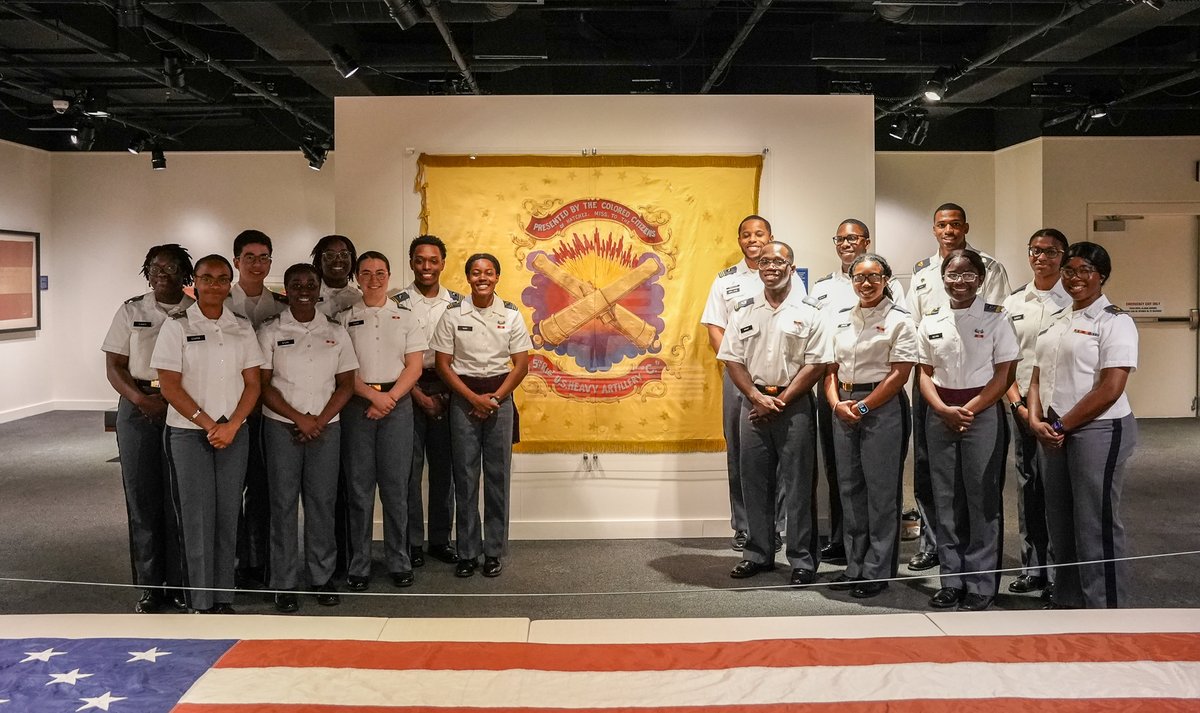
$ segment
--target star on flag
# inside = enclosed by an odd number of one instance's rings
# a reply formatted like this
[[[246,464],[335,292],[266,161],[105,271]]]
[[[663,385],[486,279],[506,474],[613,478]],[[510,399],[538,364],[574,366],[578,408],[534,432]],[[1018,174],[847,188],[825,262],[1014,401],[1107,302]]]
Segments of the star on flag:
[[[84,674],[80,673],[80,669],[77,668],[67,673],[60,673],[50,674],[51,680],[44,685],[48,685],[63,683],[74,685],[82,678],[92,677],[94,674]]]
[[[85,705],[76,709],[77,712],[93,708],[98,710],[109,711],[109,706],[114,702],[126,700],[126,697],[117,697],[112,695],[111,691],[107,691],[102,696],[87,698],[80,698],[80,700],[85,702]]]
[[[127,663],[139,661],[148,661],[152,663],[156,663],[158,657],[171,655],[171,652],[165,651],[159,651],[157,647],[153,647],[145,651],[136,652],[134,651],[128,652],[132,658],[128,659]]]
[[[52,657],[57,656],[65,655],[67,652],[57,652],[51,647],[39,652],[25,652],[27,657],[18,663],[24,663],[36,661],[49,662]]]

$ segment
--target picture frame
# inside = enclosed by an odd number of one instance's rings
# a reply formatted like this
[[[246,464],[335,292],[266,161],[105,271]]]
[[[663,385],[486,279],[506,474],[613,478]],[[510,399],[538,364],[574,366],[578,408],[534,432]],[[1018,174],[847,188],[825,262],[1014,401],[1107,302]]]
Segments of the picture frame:
[[[41,327],[40,278],[40,233],[0,229],[0,333],[38,331]]]

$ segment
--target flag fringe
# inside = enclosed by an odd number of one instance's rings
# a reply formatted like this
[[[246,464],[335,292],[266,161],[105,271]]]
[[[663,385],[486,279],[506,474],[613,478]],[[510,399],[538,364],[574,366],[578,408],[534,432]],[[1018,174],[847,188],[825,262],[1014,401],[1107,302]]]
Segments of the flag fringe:
[[[727,450],[724,439],[684,439],[660,442],[640,441],[566,441],[524,442],[514,445],[513,450],[518,453],[538,454],[561,453],[618,453],[641,454],[712,452],[721,452]]]

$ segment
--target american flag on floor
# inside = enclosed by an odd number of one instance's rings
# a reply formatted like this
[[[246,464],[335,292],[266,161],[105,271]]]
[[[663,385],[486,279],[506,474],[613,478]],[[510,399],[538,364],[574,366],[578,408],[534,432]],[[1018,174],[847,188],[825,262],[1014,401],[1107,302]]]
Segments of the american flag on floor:
[[[0,640],[0,713],[49,713],[96,710],[120,713],[379,713],[437,708],[463,713],[611,713],[641,709],[658,713],[805,713],[811,711],[890,711],[946,713],[972,710],[1071,713],[1142,710],[1200,711],[1200,634],[1064,634],[1060,635],[867,639],[823,639],[677,644],[410,643],[296,640],[38,639]]]

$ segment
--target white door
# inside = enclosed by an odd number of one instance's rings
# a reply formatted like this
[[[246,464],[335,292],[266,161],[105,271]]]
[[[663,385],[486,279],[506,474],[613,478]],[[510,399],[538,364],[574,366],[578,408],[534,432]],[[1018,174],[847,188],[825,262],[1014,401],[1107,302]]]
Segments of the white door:
[[[1164,418],[1196,416],[1198,368],[1198,333],[1192,325],[1198,305],[1198,284],[1200,280],[1200,218],[1194,214],[1156,214],[1139,210],[1140,220],[1127,211],[1120,211],[1125,217],[1125,230],[1115,232],[1096,232],[1092,223],[1090,239],[1106,248],[1112,260],[1113,273],[1103,292],[1114,304],[1131,312],[1139,325],[1139,365],[1127,388],[1133,410],[1138,417]],[[1092,219],[1105,215],[1092,208]],[[1165,212],[1172,207],[1163,205],[1154,207]]]

